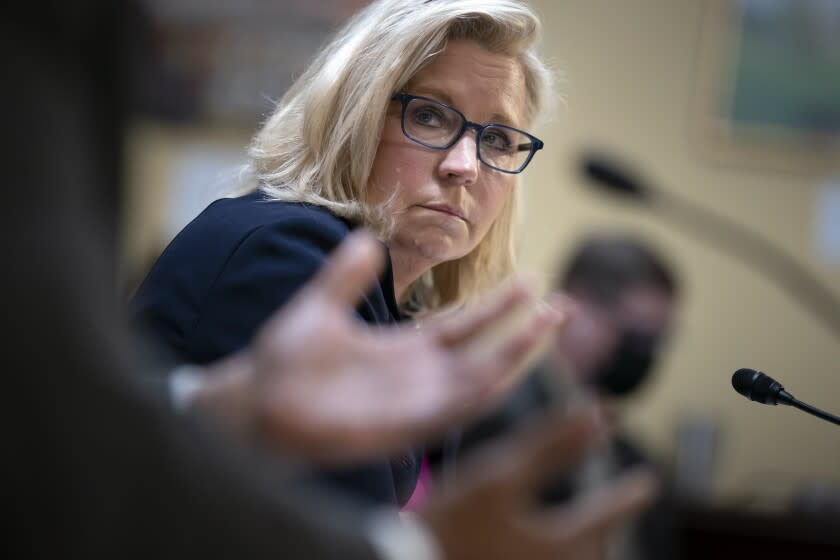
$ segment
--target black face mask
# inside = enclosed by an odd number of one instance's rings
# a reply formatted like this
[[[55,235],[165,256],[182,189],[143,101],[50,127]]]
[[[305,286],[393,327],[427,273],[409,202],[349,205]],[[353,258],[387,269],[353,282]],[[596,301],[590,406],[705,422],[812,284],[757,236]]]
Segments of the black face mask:
[[[604,393],[611,396],[623,396],[635,390],[647,377],[654,364],[658,342],[658,337],[654,334],[642,331],[626,330],[622,336],[608,363],[602,366],[595,377],[595,386]]]

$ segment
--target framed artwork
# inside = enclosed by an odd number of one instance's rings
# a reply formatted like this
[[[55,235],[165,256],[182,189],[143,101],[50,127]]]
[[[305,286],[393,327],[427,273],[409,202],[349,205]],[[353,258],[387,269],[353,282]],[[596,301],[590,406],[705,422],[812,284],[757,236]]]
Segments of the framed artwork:
[[[171,121],[230,121],[251,125],[259,121],[304,69],[328,35],[370,0],[216,0],[209,2],[198,0],[145,0],[153,43],[153,52],[149,54],[151,75],[143,95],[147,111],[160,118]]]
[[[840,0],[706,0],[701,34],[694,130],[698,136],[704,153],[725,160],[801,171],[840,170]]]

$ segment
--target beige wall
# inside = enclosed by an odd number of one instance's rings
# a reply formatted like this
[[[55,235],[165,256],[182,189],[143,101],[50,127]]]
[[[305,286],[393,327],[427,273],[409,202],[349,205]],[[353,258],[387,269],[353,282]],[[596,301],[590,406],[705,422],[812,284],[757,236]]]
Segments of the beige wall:
[[[190,154],[225,155],[227,160],[239,157],[244,161],[252,130],[241,126],[237,127],[216,125],[185,125],[173,126],[151,121],[134,122],[127,135],[126,189],[127,195],[124,200],[124,214],[121,257],[121,277],[126,290],[130,291],[142,278],[147,268],[169,241],[171,235],[167,227],[170,217],[173,190],[178,183],[178,171]],[[233,187],[236,169],[230,168],[231,176],[210,179],[205,187],[208,200],[212,198],[212,189],[219,193]]]
[[[578,235],[593,228],[631,228],[654,240],[678,265],[687,288],[679,332],[656,380],[630,407],[628,423],[667,458],[672,454],[677,421],[690,414],[710,414],[719,421],[722,430],[714,489],[715,498],[740,501],[758,493],[762,502],[785,501],[801,485],[812,478],[840,484],[840,429],[790,408],[771,408],[746,401],[731,389],[730,376],[737,367],[759,368],[775,376],[797,397],[836,412],[840,409],[840,341],[792,299],[748,265],[714,250],[640,209],[588,193],[576,172],[577,155],[588,146],[605,146],[641,167],[652,181],[747,227],[791,253],[840,298],[840,271],[818,261],[810,238],[817,185],[829,175],[840,176],[840,157],[826,165],[803,166],[786,173],[771,170],[772,165],[724,163],[712,158],[695,140],[693,112],[701,28],[705,12],[699,0],[570,1],[546,0],[531,2],[543,14],[546,54],[566,76],[559,88],[568,102],[551,124],[538,131],[548,145],[529,170],[527,179],[524,263],[540,271],[550,271],[555,258],[564,255]]]
[[[809,233],[817,185],[826,176],[826,169],[801,167],[797,172],[777,173],[763,165],[718,164],[692,141],[698,49],[703,12],[700,0],[542,0],[532,2],[544,17],[547,55],[566,76],[560,88],[568,102],[551,124],[536,131],[548,144],[526,174],[527,217],[523,250],[524,264],[547,276],[555,259],[565,254],[577,236],[594,228],[631,228],[653,239],[679,266],[685,286],[685,301],[679,332],[655,382],[633,403],[627,422],[667,459],[672,454],[676,424],[686,415],[705,413],[719,421],[722,429],[714,493],[721,500],[742,500],[757,494],[765,503],[785,500],[803,483],[812,479],[840,483],[840,429],[791,409],[765,407],[745,401],[730,388],[730,374],[740,366],[762,369],[778,377],[798,398],[840,412],[840,341],[784,293],[745,264],[717,252],[641,210],[586,193],[576,173],[577,155],[586,147],[603,145],[641,166],[654,181],[761,234],[793,255],[840,297],[840,272],[817,261]],[[250,131],[192,127],[173,129],[147,123],[133,129],[129,179],[133,194],[127,201],[126,267],[135,267],[164,241],[160,229],[173,163],[193,145],[236,151],[244,148]],[[840,162],[832,170],[840,177]]]

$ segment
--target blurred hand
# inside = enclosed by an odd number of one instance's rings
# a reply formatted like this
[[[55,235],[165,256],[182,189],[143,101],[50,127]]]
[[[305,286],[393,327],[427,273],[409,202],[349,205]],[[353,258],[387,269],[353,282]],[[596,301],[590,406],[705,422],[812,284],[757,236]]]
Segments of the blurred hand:
[[[613,530],[636,515],[655,495],[656,483],[651,473],[640,470],[623,476],[590,493],[559,506],[537,506],[538,491],[547,478],[572,467],[581,457],[588,446],[603,436],[603,422],[596,417],[593,409],[570,416],[543,420],[524,430],[477,452],[463,465],[460,479],[432,499],[420,516],[435,535],[446,560],[480,559],[484,560],[521,558],[531,560],[604,559],[608,540]]]
[[[534,304],[531,293],[520,283],[490,295],[481,307],[452,316],[450,320],[419,329],[410,324],[376,328],[361,322],[353,314],[353,307],[371,285],[384,260],[380,244],[368,233],[354,233],[339,247],[311,282],[261,329],[250,349],[213,366],[212,380],[199,392],[195,405],[218,412],[246,430],[308,459],[324,463],[348,461],[404,450],[406,446],[440,434],[453,425],[482,411],[513,383],[521,362],[565,320],[562,310],[547,305],[487,344],[479,339],[483,333],[506,322],[521,307]]]

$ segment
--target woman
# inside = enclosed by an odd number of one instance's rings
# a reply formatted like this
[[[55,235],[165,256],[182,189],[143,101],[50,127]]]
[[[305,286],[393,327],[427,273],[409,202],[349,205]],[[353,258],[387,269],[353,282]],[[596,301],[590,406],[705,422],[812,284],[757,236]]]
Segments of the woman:
[[[444,305],[459,303],[499,282],[512,271],[517,177],[543,143],[523,130],[533,125],[548,91],[547,71],[534,52],[540,24],[534,13],[520,2],[509,0],[380,0],[359,13],[336,35],[286,94],[254,140],[250,150],[256,186],[248,195],[214,202],[176,237],[155,265],[135,296],[136,319],[182,358],[202,365],[245,347],[261,323],[315,273],[327,255],[356,226],[366,226],[379,234],[390,257],[380,282],[357,310],[362,319],[377,325],[403,320],[405,309],[432,311]],[[411,494],[417,477],[417,458],[408,451],[405,457],[335,473],[329,477],[361,496],[379,502],[404,504]]]

